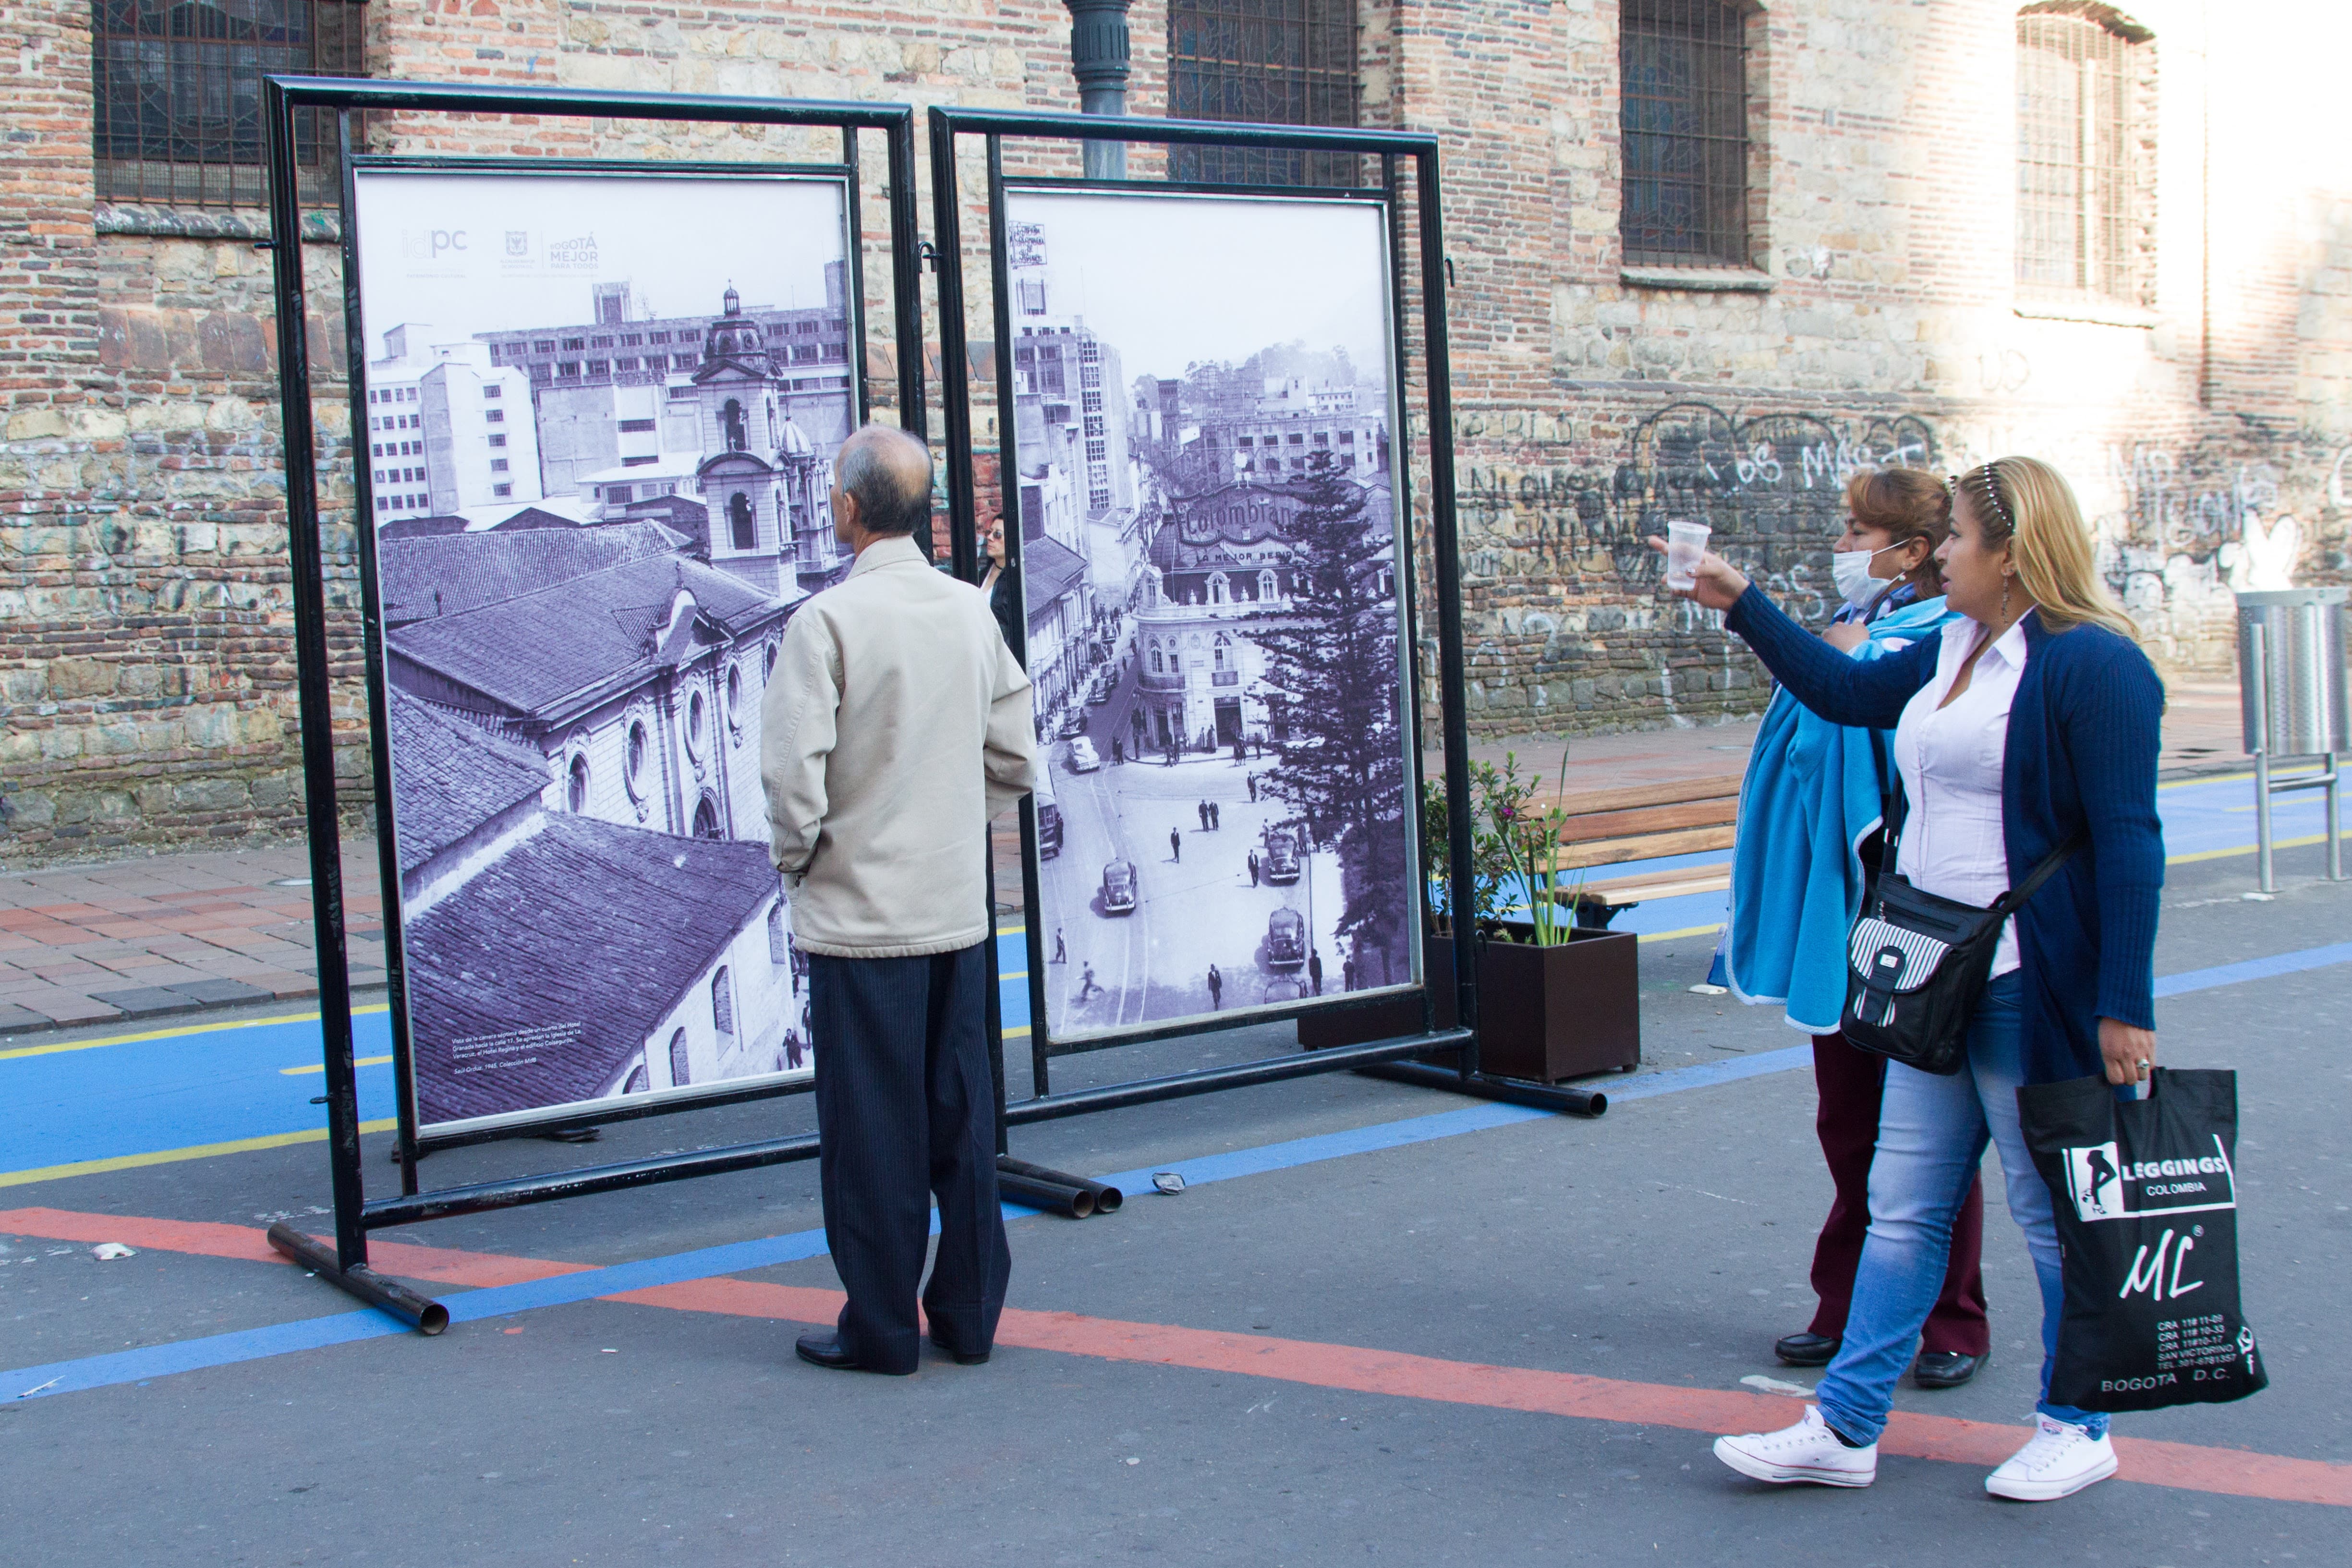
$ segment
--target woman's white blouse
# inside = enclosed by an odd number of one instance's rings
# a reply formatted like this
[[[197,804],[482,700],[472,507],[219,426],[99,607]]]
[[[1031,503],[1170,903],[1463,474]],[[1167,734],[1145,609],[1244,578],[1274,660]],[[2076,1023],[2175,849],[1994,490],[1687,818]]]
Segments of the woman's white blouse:
[[[1947,706],[1943,700],[1985,628],[1965,617],[1944,627],[1936,676],[1907,703],[1895,731],[1895,757],[1909,802],[1895,869],[1917,888],[1979,907],[1989,906],[2009,889],[2001,789],[2008,718],[2029,652],[2021,625],[2013,625],[1979,658],[1967,690]],[[2019,967],[2014,918],[2003,926],[1991,973],[1997,976]]]

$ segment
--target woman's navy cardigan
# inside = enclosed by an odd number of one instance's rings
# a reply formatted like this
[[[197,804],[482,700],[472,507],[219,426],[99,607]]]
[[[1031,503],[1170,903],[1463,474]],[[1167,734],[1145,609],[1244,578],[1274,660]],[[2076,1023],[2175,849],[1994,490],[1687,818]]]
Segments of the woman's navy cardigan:
[[[2154,796],[2164,690],[2147,658],[2133,642],[2093,623],[2051,633],[2032,612],[2022,620],[2029,653],[2008,720],[2001,789],[2006,859],[2011,886],[2078,829],[2088,829],[2088,848],[2074,856],[2018,915],[2025,1082],[2042,1082],[2103,1074],[2098,1018],[2153,1030],[2153,950],[2165,857]],[[1804,630],[1752,585],[1728,612],[1726,622],[1807,707],[1832,723],[1892,730],[1910,698],[1936,675],[1942,638],[1932,637],[1874,661],[1856,661]]]

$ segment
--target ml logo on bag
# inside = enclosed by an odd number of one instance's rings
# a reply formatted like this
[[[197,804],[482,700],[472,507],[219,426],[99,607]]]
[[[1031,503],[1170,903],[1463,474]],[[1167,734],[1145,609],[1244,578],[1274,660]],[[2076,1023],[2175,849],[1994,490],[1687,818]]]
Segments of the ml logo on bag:
[[[2116,1142],[2084,1147],[2065,1147],[2062,1152],[2068,1180],[2068,1196],[2083,1221],[2132,1218],[2143,1215],[2234,1208],[2234,1172],[2217,1135],[2212,1155],[2173,1159],[2125,1161]]]

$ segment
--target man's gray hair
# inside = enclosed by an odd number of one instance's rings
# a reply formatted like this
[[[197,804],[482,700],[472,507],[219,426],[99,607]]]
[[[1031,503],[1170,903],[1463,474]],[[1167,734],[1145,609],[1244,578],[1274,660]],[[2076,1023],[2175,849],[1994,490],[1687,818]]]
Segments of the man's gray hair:
[[[887,425],[868,425],[856,432],[843,447],[836,465],[836,482],[843,492],[856,499],[859,525],[871,533],[907,535],[923,526],[930,517],[932,487],[930,454],[927,444],[915,434]]]

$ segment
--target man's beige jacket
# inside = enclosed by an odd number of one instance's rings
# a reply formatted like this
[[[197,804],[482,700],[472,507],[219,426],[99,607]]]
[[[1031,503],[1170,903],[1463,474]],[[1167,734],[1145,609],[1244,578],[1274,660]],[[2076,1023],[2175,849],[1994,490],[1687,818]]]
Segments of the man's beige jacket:
[[[788,879],[793,941],[805,951],[845,957],[912,956],[956,950],[986,939],[992,923],[984,880],[987,821],[1034,786],[1035,738],[1028,679],[1004,642],[982,592],[929,567],[910,538],[893,537],[867,545],[843,582],[802,603],[791,619],[762,706],[762,768],[776,864]]]

